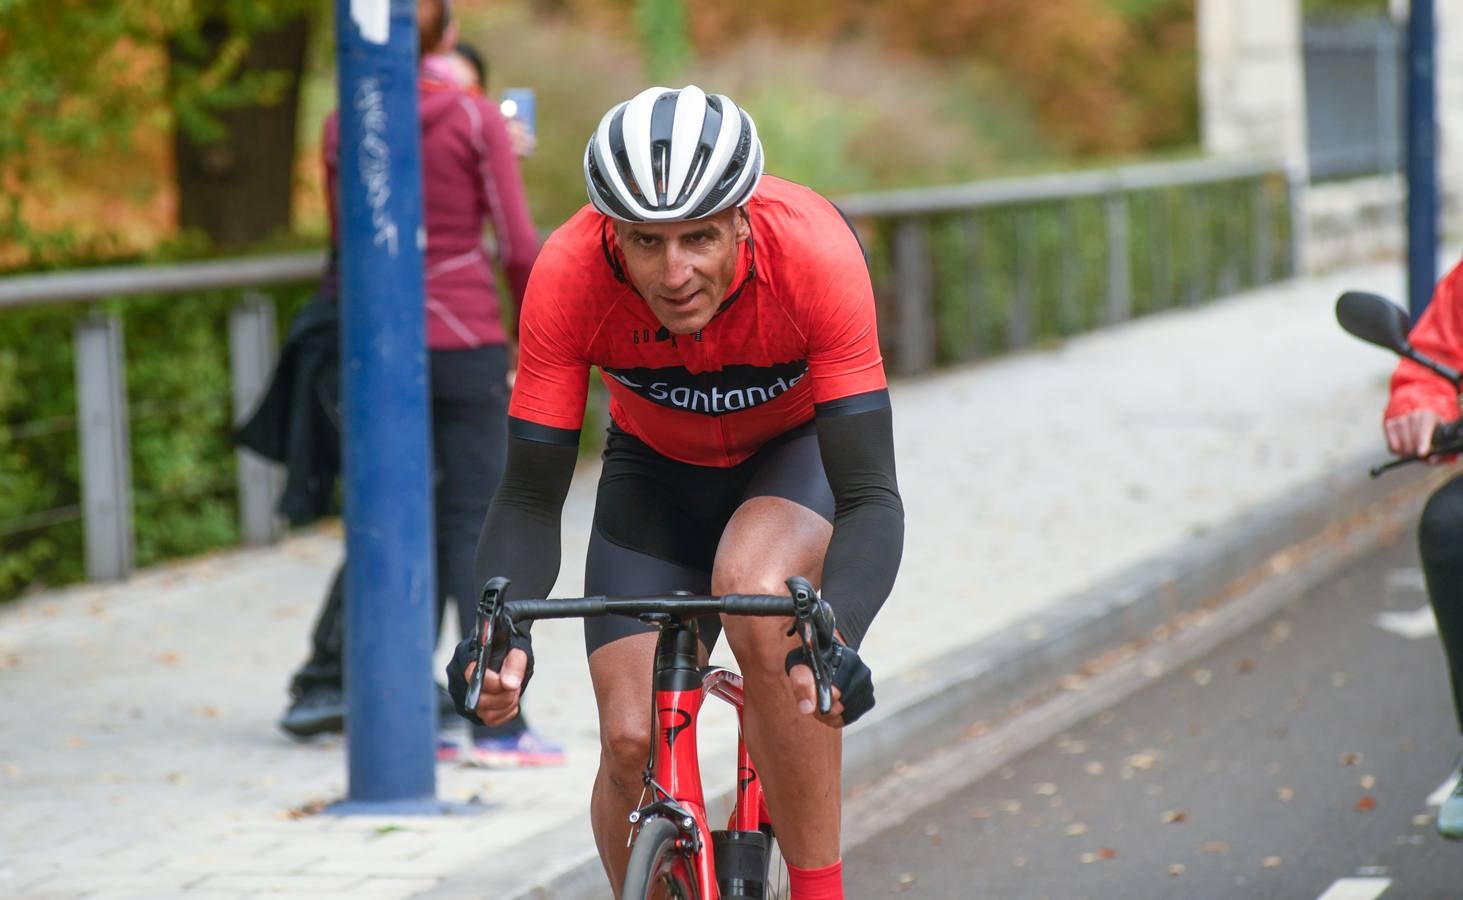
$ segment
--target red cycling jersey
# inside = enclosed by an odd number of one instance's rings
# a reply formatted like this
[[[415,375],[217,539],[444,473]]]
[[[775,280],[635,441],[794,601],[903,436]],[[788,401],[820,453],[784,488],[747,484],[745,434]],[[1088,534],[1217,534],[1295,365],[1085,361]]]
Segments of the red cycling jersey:
[[[1463,367],[1463,263],[1459,263],[1438,284],[1427,308],[1410,332],[1409,341],[1423,355],[1454,369]],[[1392,376],[1390,401],[1384,413],[1384,420],[1404,415],[1419,409],[1429,409],[1448,422],[1459,417],[1459,398],[1456,390],[1448,381],[1422,366],[1405,359],[1400,361]]]
[[[733,286],[721,311],[700,333],[669,336],[639,294],[621,278],[611,221],[588,205],[550,236],[535,262],[522,308],[519,367],[508,414],[518,422],[574,431],[583,424],[588,367],[597,366],[610,393],[610,414],[617,425],[666,457],[694,465],[728,467],[740,463],[771,439],[813,418],[815,404],[833,404],[821,412],[862,411],[862,405],[831,402],[887,388],[878,342],[874,301],[867,268],[853,231],[830,202],[806,187],[767,175],[747,205],[752,239],[741,244]]]

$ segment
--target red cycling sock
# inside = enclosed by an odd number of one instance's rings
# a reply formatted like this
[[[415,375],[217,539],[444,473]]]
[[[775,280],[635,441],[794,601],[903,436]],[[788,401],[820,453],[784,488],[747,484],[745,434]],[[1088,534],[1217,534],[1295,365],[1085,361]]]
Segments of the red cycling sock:
[[[844,900],[842,880],[842,859],[821,868],[805,869],[787,864],[791,900]]]

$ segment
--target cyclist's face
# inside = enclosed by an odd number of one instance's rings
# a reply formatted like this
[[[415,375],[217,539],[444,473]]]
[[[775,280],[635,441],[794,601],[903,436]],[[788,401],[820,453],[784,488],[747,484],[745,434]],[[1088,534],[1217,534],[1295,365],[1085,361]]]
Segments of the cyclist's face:
[[[648,223],[615,223],[616,240],[625,261],[626,277],[647,302],[657,319],[673,334],[689,334],[706,327],[730,289],[735,274],[739,244],[747,238],[750,226],[735,208],[706,218],[682,222]]]

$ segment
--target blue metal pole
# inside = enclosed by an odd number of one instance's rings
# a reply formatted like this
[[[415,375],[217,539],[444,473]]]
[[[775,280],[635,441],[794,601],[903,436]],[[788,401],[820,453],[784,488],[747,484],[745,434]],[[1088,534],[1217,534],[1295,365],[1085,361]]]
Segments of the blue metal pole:
[[[1433,0],[1412,0],[1408,29],[1407,158],[1408,210],[1408,286],[1409,306],[1414,321],[1421,316],[1429,302],[1437,277],[1438,219],[1436,146],[1437,142],[1435,74],[1435,25]]]
[[[344,492],[346,539],[346,692],[349,792],[338,813],[435,813],[435,691],[431,675],[435,587],[421,235],[422,205],[414,0],[336,0],[340,128],[339,170]]]

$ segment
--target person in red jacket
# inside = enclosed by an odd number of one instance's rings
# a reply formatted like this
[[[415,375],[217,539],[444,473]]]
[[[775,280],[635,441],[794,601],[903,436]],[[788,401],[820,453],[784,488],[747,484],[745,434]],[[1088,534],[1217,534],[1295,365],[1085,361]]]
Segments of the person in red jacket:
[[[417,10],[422,65],[419,80],[424,219],[427,242],[424,262],[427,346],[429,350],[432,438],[435,468],[436,563],[439,619],[448,597],[454,599],[464,635],[473,626],[477,593],[472,569],[478,530],[503,469],[509,387],[510,328],[502,322],[495,270],[502,270],[516,310],[521,305],[540,241],[528,210],[522,178],[507,125],[498,107],[439,68],[424,63],[450,53],[456,35],[446,0],[419,0]],[[314,656],[293,679],[291,704],[280,724],[297,737],[342,728],[340,578],[338,572],[316,633]],[[539,765],[563,762],[563,750],[529,730],[522,716],[497,726],[474,726],[470,760],[489,765]],[[338,192],[339,120],[333,112],[325,123],[322,144],[333,247],[338,234]],[[462,751],[453,740],[439,743],[439,759],[458,759]],[[333,265],[322,290],[334,296],[337,284]],[[492,228],[493,246],[483,242],[484,225]]]
[[[1449,666],[1456,715],[1463,731],[1463,475],[1442,485],[1426,503],[1419,525],[1419,548],[1426,585]],[[1390,401],[1384,414],[1384,430],[1389,450],[1398,455],[1427,455],[1432,448],[1433,431],[1439,424],[1459,418],[1459,397],[1453,385],[1424,367],[1403,359],[1392,376]],[[1450,367],[1463,370],[1463,261],[1437,285],[1428,307],[1413,328],[1408,339],[1421,354]],[[1441,806],[1436,825],[1442,837],[1463,841],[1463,782],[1459,783]],[[1433,464],[1452,463],[1455,457],[1429,459]]]

